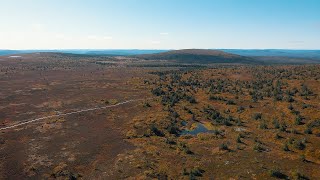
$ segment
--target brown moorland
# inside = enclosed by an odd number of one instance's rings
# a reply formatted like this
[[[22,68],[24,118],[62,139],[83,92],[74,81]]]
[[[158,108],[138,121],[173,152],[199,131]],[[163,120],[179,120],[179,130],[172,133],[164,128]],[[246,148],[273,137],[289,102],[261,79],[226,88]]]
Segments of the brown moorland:
[[[127,179],[228,179],[317,179],[320,175],[320,101],[319,97],[320,87],[320,65],[283,65],[271,66],[219,64],[204,66],[188,64],[165,64],[154,61],[145,61],[135,57],[80,56],[68,54],[46,53],[35,53],[13,58],[0,56],[0,126],[5,127],[30,119],[85,109],[113,105],[128,100],[139,99],[143,100],[99,110],[84,112],[54,118],[50,118],[0,131],[0,178],[5,179]]]

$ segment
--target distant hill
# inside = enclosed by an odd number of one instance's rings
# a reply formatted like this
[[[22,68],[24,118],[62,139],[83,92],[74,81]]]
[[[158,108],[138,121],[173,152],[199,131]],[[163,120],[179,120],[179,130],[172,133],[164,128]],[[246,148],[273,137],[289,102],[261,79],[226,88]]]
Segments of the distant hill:
[[[221,51],[225,51],[224,52],[236,54],[244,56],[265,56],[282,57],[301,58],[316,59],[320,60],[320,50],[300,50],[280,49],[221,49]]]
[[[199,49],[185,49],[183,50],[174,50],[160,53],[150,54],[138,55],[134,56],[134,57],[147,60],[165,60],[178,62],[183,63],[236,63],[253,64],[260,63],[252,58],[238,55],[225,52],[219,50]]]

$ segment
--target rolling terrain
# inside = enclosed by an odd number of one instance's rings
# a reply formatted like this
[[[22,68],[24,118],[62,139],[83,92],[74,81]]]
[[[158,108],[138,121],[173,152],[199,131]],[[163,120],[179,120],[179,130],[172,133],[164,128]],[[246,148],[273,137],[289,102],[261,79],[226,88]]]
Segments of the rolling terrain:
[[[251,61],[244,61],[244,63],[251,63],[252,59],[260,63],[271,64],[293,64],[320,63],[320,50],[303,50],[269,49],[262,50],[258,49],[231,49],[209,50],[211,49],[203,50],[194,50],[184,50],[185,54],[184,56],[188,56],[187,59],[193,55],[201,55],[204,63],[207,59],[209,63],[213,57],[219,55],[218,51],[222,51],[226,53],[248,57]],[[173,54],[177,53],[176,60],[181,60],[182,56],[182,51],[158,50],[129,49],[113,49],[108,50],[100,49],[71,49],[69,50],[65,49],[60,50],[0,50],[0,55],[15,55],[29,53],[47,52],[56,53],[65,53],[78,55],[103,56],[133,56],[137,55],[148,59],[153,56],[162,60],[165,54],[160,54],[163,53],[171,54],[171,57],[165,57],[171,59],[175,59]],[[223,56],[219,59],[223,61]],[[203,57],[207,55],[212,57]],[[224,53],[220,52],[220,56]],[[187,54],[186,51],[191,51]],[[194,52],[196,51],[203,51],[201,52]],[[188,61],[193,61],[192,59]]]

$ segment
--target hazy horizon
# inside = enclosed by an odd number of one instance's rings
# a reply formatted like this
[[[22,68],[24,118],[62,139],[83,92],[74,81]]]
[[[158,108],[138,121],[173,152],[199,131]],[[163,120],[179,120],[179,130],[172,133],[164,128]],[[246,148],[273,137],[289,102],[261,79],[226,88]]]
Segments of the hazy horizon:
[[[169,50],[174,50],[193,49],[198,49],[217,50],[276,50],[297,51],[320,51],[320,47],[319,49],[298,49],[290,48],[292,49],[278,48],[180,48],[176,49],[170,48],[152,49],[144,48],[107,48],[103,49],[95,48],[65,48],[61,49],[61,48],[44,49],[40,49],[34,48],[36,49],[0,49],[0,50],[17,51],[35,51],[40,50],[38,51],[51,50],[92,50],[100,51],[115,50]]]

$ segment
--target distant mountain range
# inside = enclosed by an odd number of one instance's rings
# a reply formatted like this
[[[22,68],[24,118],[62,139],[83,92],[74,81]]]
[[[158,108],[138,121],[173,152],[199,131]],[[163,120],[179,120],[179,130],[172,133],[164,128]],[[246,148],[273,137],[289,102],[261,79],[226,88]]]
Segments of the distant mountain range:
[[[109,56],[130,56],[142,59],[149,60],[167,60],[182,63],[232,63],[255,64],[257,63],[262,64],[297,64],[316,63],[320,63],[320,50],[292,50],[270,49],[262,50],[254,49],[250,50],[244,49],[222,49],[218,50],[206,49],[196,49],[174,50],[153,50],[133,49],[103,50],[99,49],[95,50],[91,49],[74,49],[70,50],[66,49],[67,50],[0,50],[0,56],[13,55],[29,53],[44,52],[65,53],[83,56],[94,56],[98,55]]]
[[[4,55],[21,54],[25,53],[44,52],[53,52],[81,54],[105,55],[132,55],[149,54],[165,52],[171,50],[155,50],[133,49],[95,49],[73,49],[67,50],[69,49],[55,50],[1,50],[0,48],[0,55]],[[267,49],[263,50],[257,49],[217,49],[225,52],[239,55],[244,56],[284,56],[289,57],[312,58],[320,58],[320,50],[296,50],[274,49]]]
[[[74,49],[70,50],[66,49],[58,50],[1,50],[0,48],[0,56],[6,55],[23,54],[29,53],[46,52],[65,53],[79,54],[90,55],[101,55],[120,56],[136,55],[141,54],[148,54],[164,52],[169,51],[167,50],[150,50],[130,49],[115,49],[117,50],[109,49],[104,50],[96,49],[98,50],[92,49],[87,50],[85,49]]]

